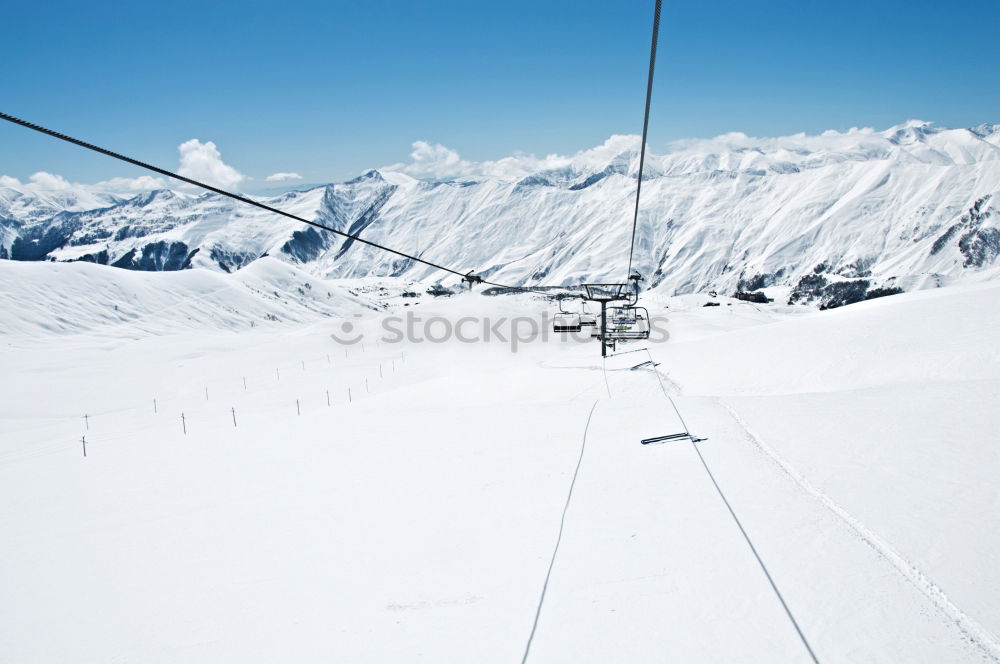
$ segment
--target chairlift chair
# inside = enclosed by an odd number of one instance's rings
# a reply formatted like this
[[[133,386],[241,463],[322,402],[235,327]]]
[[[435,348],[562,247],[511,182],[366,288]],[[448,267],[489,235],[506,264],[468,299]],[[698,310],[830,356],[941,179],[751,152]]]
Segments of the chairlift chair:
[[[553,331],[556,332],[568,333],[581,331],[581,314],[567,311],[563,308],[562,299],[559,302],[559,312],[553,315]]]
[[[566,333],[573,332],[577,332],[581,331],[580,315],[573,313],[558,313],[553,316],[553,331]]]
[[[600,339],[602,334],[603,322],[603,313],[599,312],[593,315],[594,323],[592,327],[590,327],[590,337],[596,339]]]
[[[607,326],[606,335],[609,340],[635,340],[648,339],[650,335],[649,313],[644,307],[628,306],[622,307],[613,307],[608,310],[609,321]]]

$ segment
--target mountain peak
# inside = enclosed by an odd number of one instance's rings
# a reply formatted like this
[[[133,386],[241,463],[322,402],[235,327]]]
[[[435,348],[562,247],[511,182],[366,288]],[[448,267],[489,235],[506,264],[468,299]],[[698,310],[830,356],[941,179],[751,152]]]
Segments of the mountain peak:
[[[157,189],[139,194],[124,202],[139,207],[146,206],[158,200],[163,201],[171,200],[176,198],[176,193],[168,189]]]
[[[387,170],[387,171],[377,170],[382,180],[394,185],[406,185],[420,181],[404,172]]]
[[[1000,124],[994,123],[985,123],[969,128],[969,131],[981,138],[985,138],[997,135],[1000,135]]]
[[[937,133],[939,130],[935,129],[930,122],[926,122],[919,120],[913,119],[891,128],[882,133],[890,142],[899,145],[908,145],[922,141],[926,136]]]
[[[382,173],[377,169],[369,169],[369,170],[354,178],[343,183],[346,184],[356,184],[367,181],[384,181]]]

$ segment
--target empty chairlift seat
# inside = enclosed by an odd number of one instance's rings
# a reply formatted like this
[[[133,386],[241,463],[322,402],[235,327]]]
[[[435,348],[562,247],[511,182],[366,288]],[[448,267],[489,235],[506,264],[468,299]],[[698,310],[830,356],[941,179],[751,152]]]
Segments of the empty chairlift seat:
[[[564,306],[564,302],[560,298],[559,305],[559,312],[553,315],[553,331],[569,333],[572,332],[580,332],[583,324],[583,314],[576,312],[567,310]]]
[[[553,315],[553,332],[577,332],[581,331],[581,314],[562,312]]]

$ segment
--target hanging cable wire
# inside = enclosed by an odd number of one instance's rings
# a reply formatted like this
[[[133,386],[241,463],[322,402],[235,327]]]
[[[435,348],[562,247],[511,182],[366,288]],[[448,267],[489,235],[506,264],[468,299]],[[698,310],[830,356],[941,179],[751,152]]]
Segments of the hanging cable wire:
[[[193,185],[235,200],[299,222],[399,256],[460,277],[471,284],[479,283],[507,289],[546,294],[540,288],[555,288],[542,286],[530,287],[513,286],[487,281],[473,275],[471,271],[462,272],[383,245],[363,238],[358,235],[344,232],[314,221],[309,220],[249,198],[167,170],[41,126],[0,111],[0,118],[24,127],[162,175]]]
[[[638,176],[633,222],[630,247],[628,271],[626,275],[626,283],[632,272],[633,259],[643,173],[647,139],[654,71],[656,56],[662,0],[656,0],[654,12],[654,16],[646,96]]]
[[[694,438],[689,437],[689,441],[699,460],[715,489],[738,528],[753,555],[763,572],[790,622],[813,663],[820,664],[818,659],[812,647],[782,594],[740,519],[737,515],[719,484]],[[651,370],[655,375],[662,393],[669,403],[681,424],[685,432],[691,433],[674,400],[667,391],[661,374],[649,350],[644,349],[653,365]]]
[[[464,277],[465,273],[414,256],[330,227],[320,223],[306,219],[243,196],[222,189],[112,151],[86,142],[7,114],[0,111],[0,117],[10,122],[111,157],[139,167],[213,192],[256,207],[335,234],[429,266],[447,272]]]

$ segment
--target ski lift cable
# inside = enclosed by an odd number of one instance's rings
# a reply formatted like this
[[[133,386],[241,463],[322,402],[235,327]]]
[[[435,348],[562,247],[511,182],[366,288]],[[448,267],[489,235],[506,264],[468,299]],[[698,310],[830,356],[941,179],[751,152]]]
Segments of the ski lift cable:
[[[697,444],[692,441],[691,444],[707,474],[730,515],[733,519],[779,601],[794,629],[814,664],[819,664],[819,660],[775,582],[739,518],[731,506],[708,465]]]
[[[710,480],[738,528],[754,557],[759,565],[799,638],[806,650],[813,664],[819,664],[818,658],[764,562],[750,538],[748,533],[726,497],[701,451],[698,445],[693,439],[689,440]],[[690,432],[674,400],[667,391],[660,372],[654,365],[652,369],[656,376],[660,388],[664,396],[670,404],[686,432]],[[650,361],[654,362],[653,357],[649,350],[645,349]]]
[[[511,286],[487,281],[468,272],[462,272],[363,238],[358,235],[344,232],[314,221],[309,220],[249,198],[170,171],[139,160],[84,141],[5,113],[0,111],[0,118],[15,124],[133,165],[207,190],[232,199],[346,238],[463,278],[470,283],[480,283],[513,290],[532,291],[530,287]]]
[[[662,3],[662,0],[656,0],[655,4],[648,76],[643,125],[637,186],[630,247],[628,271],[626,277],[631,278],[641,190],[648,131],[652,90]]]

